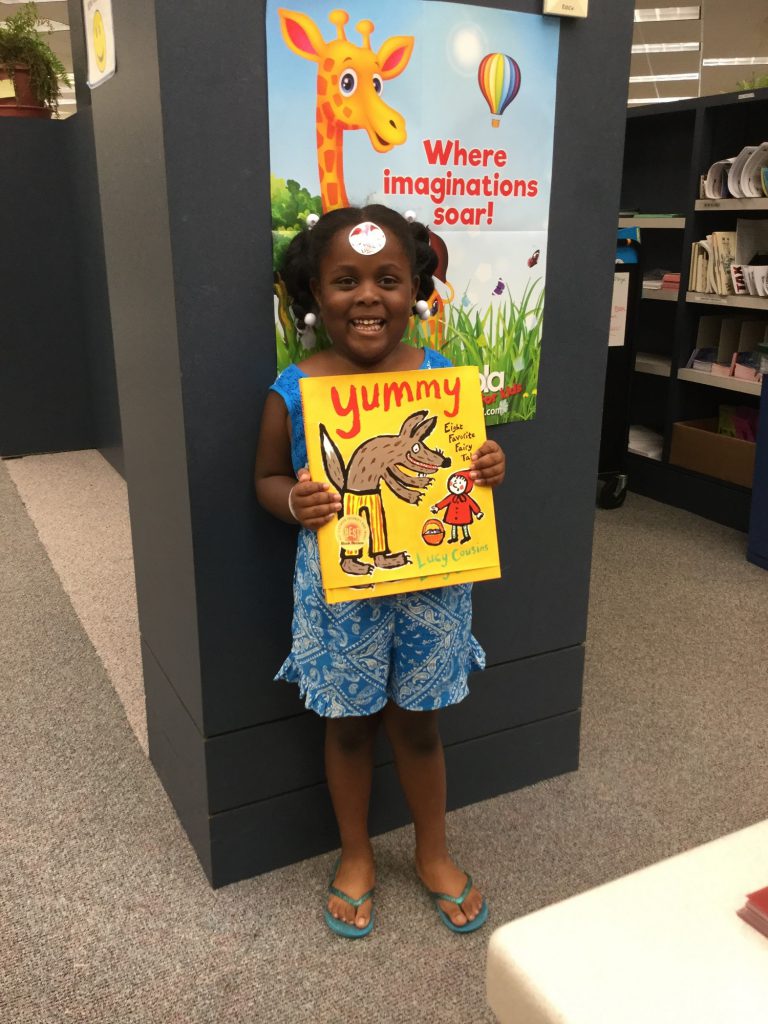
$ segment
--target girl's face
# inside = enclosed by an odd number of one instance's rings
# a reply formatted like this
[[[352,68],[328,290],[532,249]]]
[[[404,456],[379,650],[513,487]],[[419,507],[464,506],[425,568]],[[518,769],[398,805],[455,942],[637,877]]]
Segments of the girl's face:
[[[413,276],[409,262],[399,241],[392,233],[385,232],[387,242],[380,251],[371,255],[361,255],[349,243],[350,228],[342,228],[334,235],[321,260],[318,277],[310,283],[323,322],[337,352],[356,365],[373,369],[398,347],[404,335],[418,289],[418,278]]]
[[[463,494],[467,486],[467,481],[465,477],[457,474],[451,477],[448,482],[448,487],[451,492],[457,495]]]

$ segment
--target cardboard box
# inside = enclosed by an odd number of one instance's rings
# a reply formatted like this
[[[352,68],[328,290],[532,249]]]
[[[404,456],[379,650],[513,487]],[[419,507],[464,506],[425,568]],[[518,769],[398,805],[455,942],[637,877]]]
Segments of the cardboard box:
[[[718,434],[716,418],[676,422],[673,427],[669,460],[671,464],[746,487],[752,487],[756,447],[754,443]]]

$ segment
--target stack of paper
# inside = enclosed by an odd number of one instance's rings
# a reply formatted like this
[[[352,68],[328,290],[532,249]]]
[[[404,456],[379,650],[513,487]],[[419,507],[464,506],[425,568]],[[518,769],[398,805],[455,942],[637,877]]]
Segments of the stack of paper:
[[[765,182],[768,177],[768,142],[764,142],[759,145],[749,145],[744,147],[737,156],[717,161],[710,167],[706,177],[702,178],[702,198],[714,199],[735,198],[758,198],[768,194],[765,188]]]
[[[693,243],[689,276],[689,290],[726,295],[735,293],[735,286],[731,269],[736,260],[736,250],[737,234],[733,231],[720,231],[707,235],[706,239]]]
[[[639,425],[631,425],[629,431],[629,437],[628,450],[633,453],[657,460],[662,460],[663,440],[662,435],[645,426]]]

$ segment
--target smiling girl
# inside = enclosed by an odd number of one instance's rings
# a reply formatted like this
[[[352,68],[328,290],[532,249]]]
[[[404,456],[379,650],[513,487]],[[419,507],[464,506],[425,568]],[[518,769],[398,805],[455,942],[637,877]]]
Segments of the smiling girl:
[[[487,920],[488,906],[470,877],[450,859],[445,832],[446,785],[444,754],[438,731],[438,710],[467,696],[467,674],[484,666],[484,653],[471,633],[471,586],[467,584],[332,605],[325,603],[320,576],[316,530],[337,518],[343,505],[328,483],[311,480],[308,468],[299,383],[300,377],[414,370],[450,366],[447,359],[431,349],[416,349],[402,341],[417,300],[433,292],[432,272],[437,262],[425,228],[380,205],[334,210],[293,238],[281,270],[299,326],[321,317],[333,345],[286,369],[273,385],[264,408],[255,469],[256,492],[261,505],[279,519],[300,526],[294,584],[293,645],[276,678],[297,683],[307,707],[326,718],[326,775],[340,832],[341,853],[325,911],[326,922],[333,932],[354,939],[369,934],[374,924],[372,905],[376,869],[367,826],[375,734],[382,723],[393,750],[397,771],[415,824],[415,868],[447,927],[456,932],[474,931]],[[505,457],[497,443],[486,440],[473,455],[470,475],[474,484],[496,486],[504,479]]]

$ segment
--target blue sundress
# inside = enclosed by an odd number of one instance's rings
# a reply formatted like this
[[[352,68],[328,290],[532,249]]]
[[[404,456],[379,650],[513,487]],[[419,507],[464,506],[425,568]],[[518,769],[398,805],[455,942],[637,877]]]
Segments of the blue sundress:
[[[294,577],[294,604],[291,652],[274,678],[298,684],[305,706],[325,718],[377,714],[390,699],[406,710],[434,710],[461,701],[468,693],[467,674],[485,667],[485,654],[471,632],[471,583],[330,605],[324,599],[320,573],[316,533],[300,527]],[[291,453],[294,472],[308,465],[299,383],[304,371],[291,364],[277,379],[271,388],[283,398],[292,422]],[[424,349],[423,369],[451,366],[448,360],[432,349]]]

